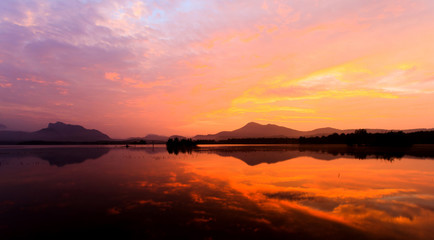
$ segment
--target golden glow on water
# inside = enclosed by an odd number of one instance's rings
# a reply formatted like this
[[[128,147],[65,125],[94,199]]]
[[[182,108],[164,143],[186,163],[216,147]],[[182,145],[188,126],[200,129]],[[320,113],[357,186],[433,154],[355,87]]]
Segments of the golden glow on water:
[[[300,157],[287,161],[271,164],[264,163],[254,166],[250,166],[237,159],[230,157],[222,157],[211,154],[200,154],[183,162],[186,171],[224,181],[230,186],[261,205],[264,209],[273,209],[284,212],[289,208],[294,208],[322,218],[338,221],[369,232],[382,233],[384,228],[408,234],[403,236],[418,236],[424,238],[424,234],[432,234],[434,215],[433,211],[434,203],[434,165],[431,160],[415,159],[406,158],[392,162],[375,159],[368,159],[362,160],[343,158],[330,161],[319,160],[309,157]]]
[[[115,226],[103,227],[106,235],[111,236],[113,231],[136,231],[140,238],[151,232],[157,237],[174,237],[180,235],[191,238],[225,237],[240,238],[250,237],[283,239],[290,238],[301,239],[434,239],[434,163],[432,158],[425,159],[405,157],[394,161],[368,158],[362,160],[317,152],[286,149],[271,150],[266,146],[258,146],[248,151],[242,151],[246,146],[239,146],[235,151],[228,146],[220,146],[187,154],[169,155],[163,147],[151,148],[147,147],[86,149],[65,148],[53,149],[24,149],[0,151],[0,213],[6,218],[0,219],[0,225],[4,232],[14,236],[37,225],[46,236],[43,225],[48,224],[59,231],[69,232],[73,229],[97,229],[102,226]],[[49,218],[53,212],[62,216],[62,220]]]

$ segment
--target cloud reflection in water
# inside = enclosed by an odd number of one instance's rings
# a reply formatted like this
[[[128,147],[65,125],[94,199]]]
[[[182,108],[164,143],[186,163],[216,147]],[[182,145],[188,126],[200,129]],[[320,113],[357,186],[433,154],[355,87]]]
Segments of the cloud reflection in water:
[[[288,206],[322,218],[340,222],[379,237],[399,239],[429,239],[434,236],[432,231],[434,216],[433,206],[434,194],[434,169],[432,159],[411,159],[406,157],[393,162],[369,158],[364,160],[345,157],[331,156],[332,161],[321,161],[327,159],[327,154],[323,152],[317,160],[318,152],[311,154],[316,158],[308,157],[309,153],[304,152],[285,161],[280,158],[295,154],[290,152],[264,151],[227,152],[222,153],[217,150],[210,150],[220,155],[233,156],[242,160],[247,163],[252,160],[265,159],[249,167],[244,164],[235,164],[230,157],[221,158],[210,154],[207,159],[200,160],[189,165],[193,171],[223,179],[229,182],[231,186],[250,198],[254,201],[278,206],[286,209]],[[278,157],[276,162],[274,156]]]
[[[43,164],[33,168],[0,167],[0,212],[4,218],[0,222],[3,233],[18,236],[55,236],[66,232],[78,236],[88,230],[98,236],[137,238],[169,238],[177,236],[192,238],[265,238],[285,239],[289,238],[306,239],[326,238],[331,239],[383,239],[387,238],[402,239],[431,239],[434,235],[432,231],[434,184],[434,167],[431,160],[420,160],[405,158],[392,162],[374,159],[359,160],[351,158],[337,158],[332,161],[325,161],[306,156],[295,157],[290,160],[269,164],[264,163],[251,166],[233,157],[224,157],[211,152],[194,152],[190,154],[170,155],[162,148],[135,148],[125,149],[115,148],[95,160],[55,168]],[[27,161],[28,157],[14,156],[21,161]]]

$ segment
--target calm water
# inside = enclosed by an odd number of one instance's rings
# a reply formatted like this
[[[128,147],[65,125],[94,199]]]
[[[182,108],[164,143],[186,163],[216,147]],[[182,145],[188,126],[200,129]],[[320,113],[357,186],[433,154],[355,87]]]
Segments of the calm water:
[[[431,146],[405,151],[398,149],[350,149],[335,147],[263,146],[204,146],[189,153],[169,154],[163,146],[132,147],[127,149],[120,147],[48,147],[26,147],[0,146],[0,239],[29,238],[45,237],[50,238],[117,237],[125,239],[169,238],[208,239],[237,239],[246,238],[293,239],[434,239],[434,160],[429,153],[433,150]]]

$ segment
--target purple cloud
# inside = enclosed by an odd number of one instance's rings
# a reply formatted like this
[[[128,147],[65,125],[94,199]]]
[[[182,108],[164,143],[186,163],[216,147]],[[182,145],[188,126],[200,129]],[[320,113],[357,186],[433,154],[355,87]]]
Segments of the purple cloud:
[[[311,71],[340,64],[347,60],[371,54],[369,46],[384,43],[379,36],[394,35],[389,29],[417,29],[407,21],[397,21],[411,15],[419,16],[420,10],[412,11],[418,7],[424,9],[427,20],[433,7],[425,1],[344,1],[340,0],[320,1],[272,1],[254,0],[226,1],[222,0],[200,1],[124,1],[118,0],[96,1],[67,1],[1,0],[0,8],[0,111],[9,129],[19,128],[18,123],[27,124],[33,120],[43,127],[47,121],[75,121],[91,126],[85,121],[93,121],[95,129],[97,124],[116,125],[121,117],[138,119],[136,124],[152,130],[154,122],[160,125],[161,119],[152,116],[167,115],[188,122],[183,112],[174,117],[174,111],[185,108],[193,115],[203,112],[199,103],[208,102],[207,109],[222,105],[229,106],[233,100],[261,79],[269,79],[274,75],[295,73],[303,77]],[[296,89],[268,89],[267,94],[299,94],[310,90],[309,85]],[[107,73],[118,75],[116,82],[106,79]],[[269,65],[260,69],[251,66]]]

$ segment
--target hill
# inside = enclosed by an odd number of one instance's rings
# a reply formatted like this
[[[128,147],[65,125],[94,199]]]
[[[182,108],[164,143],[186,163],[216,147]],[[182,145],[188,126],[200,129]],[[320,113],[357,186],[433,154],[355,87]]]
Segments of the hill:
[[[146,141],[147,143],[154,144],[163,144],[167,142],[170,138],[174,139],[177,138],[181,140],[182,139],[186,139],[186,137],[178,135],[166,136],[154,134],[149,134],[144,137],[135,137],[129,138],[125,141]]]
[[[223,131],[216,134],[201,135],[197,135],[192,138],[195,140],[215,140],[217,141],[229,139],[236,139],[259,138],[293,138],[306,137],[327,136],[336,133],[340,134],[345,133],[345,134],[352,133],[356,130],[354,129],[344,129],[344,130],[333,128],[320,128],[309,131],[301,131],[285,127],[272,124],[263,125],[253,122],[251,122],[238,129],[231,131]],[[380,129],[367,129],[367,133],[386,133],[392,130]],[[431,129],[410,129],[406,130],[401,130],[406,133],[410,133],[420,131],[433,130]]]
[[[60,122],[54,123],[49,123],[47,128],[42,129],[34,132],[8,131],[0,131],[0,142],[5,143],[14,143],[35,141],[52,142],[86,142],[107,141],[112,139],[109,136],[97,130],[93,129],[87,129],[81,126],[77,125],[73,125],[67,124]]]
[[[291,136],[292,137],[298,137],[302,135],[302,132],[297,130],[271,124],[263,125],[253,122],[251,122],[240,128],[233,131],[223,131],[216,134],[200,135],[193,137],[194,140],[223,140],[231,138],[279,138]]]

